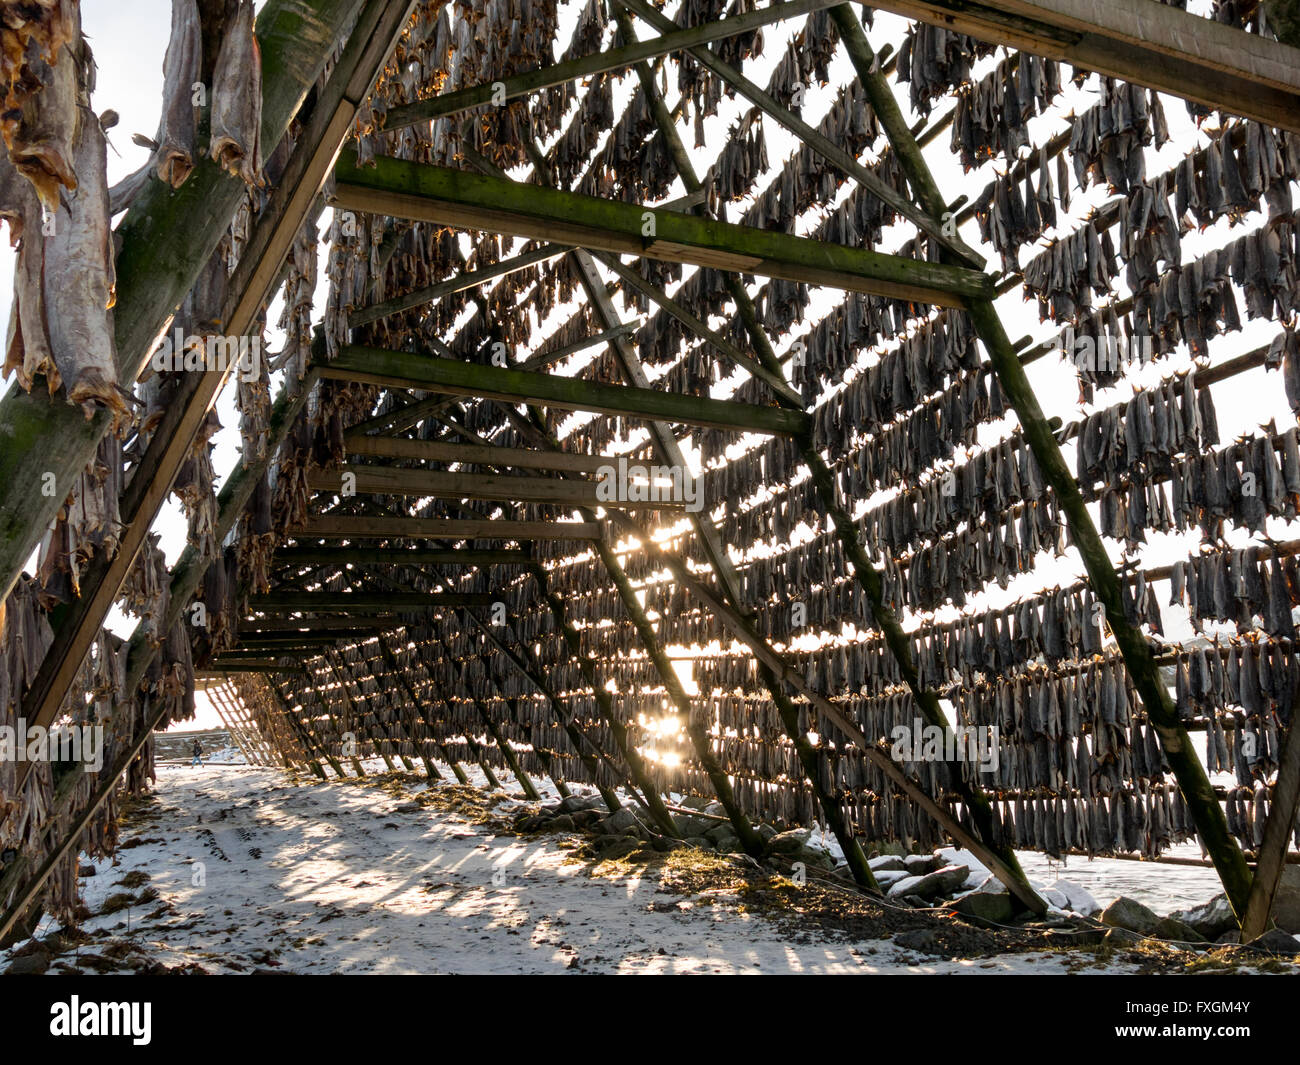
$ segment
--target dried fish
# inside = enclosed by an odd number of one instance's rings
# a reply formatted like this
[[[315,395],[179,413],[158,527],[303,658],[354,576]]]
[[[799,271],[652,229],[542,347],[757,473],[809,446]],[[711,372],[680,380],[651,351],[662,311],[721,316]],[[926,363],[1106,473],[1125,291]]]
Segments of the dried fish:
[[[229,172],[241,178],[250,186],[261,187],[265,184],[262,167],[261,122],[262,88],[260,49],[254,31],[254,10],[252,0],[239,0],[238,9],[228,24],[216,61],[212,94],[211,157]]]

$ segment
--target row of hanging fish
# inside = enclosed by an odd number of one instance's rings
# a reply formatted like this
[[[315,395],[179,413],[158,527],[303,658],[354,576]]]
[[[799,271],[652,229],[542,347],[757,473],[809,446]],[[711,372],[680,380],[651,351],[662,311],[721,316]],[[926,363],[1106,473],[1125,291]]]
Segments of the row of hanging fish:
[[[1000,157],[1014,160],[1019,150],[1029,146],[1028,121],[1044,111],[1061,92],[1060,66],[1057,62],[1022,53],[1004,58],[989,75],[957,94],[951,124],[950,150],[961,162],[964,170],[969,171],[988,160]]]
[[[867,509],[858,520],[858,532],[869,552],[880,554],[918,548],[927,542],[956,531],[963,521],[973,524],[987,516],[1001,515],[1016,504],[1028,504],[1056,515],[1058,511],[1054,495],[1048,491],[1036,459],[1018,429],[991,446],[971,453],[962,461],[902,490],[884,501]]]
[[[1281,558],[1253,547],[1216,551],[1176,562],[1171,571],[1171,603],[1185,604],[1198,631],[1200,622],[1209,620],[1236,625],[1241,633],[1256,629],[1254,618],[1258,617],[1263,631],[1276,638],[1292,639],[1295,631],[1291,610],[1300,602],[1300,565],[1295,556]]]
[[[1006,414],[1006,407],[996,378],[977,371],[965,375],[937,397],[925,403],[849,450],[838,473],[842,492],[849,498],[867,498],[877,489],[913,481],[937,462],[949,460],[957,448],[975,444],[978,426]],[[836,446],[841,436],[833,431],[817,440],[821,446]]]
[[[1217,418],[1210,388],[1197,389],[1194,371],[1168,378],[1160,386],[1137,392],[1129,401],[1104,408],[1084,418],[1078,425],[1076,445],[1076,472],[1080,484],[1090,485],[1097,481],[1110,486],[1137,475],[1145,468],[1168,469],[1173,458],[1179,454],[1195,453],[1218,444]]]
[[[1283,434],[1276,434],[1269,425],[1266,434],[1241,441],[1220,450],[1186,456],[1174,465],[1171,475],[1173,525],[1180,530],[1200,527],[1206,540],[1222,541],[1225,523],[1260,534],[1265,533],[1267,517],[1279,517],[1290,520],[1300,503],[1300,440],[1294,427]]]
[[[982,240],[992,244],[998,251],[1003,272],[1019,272],[1019,248],[1032,244],[1057,224],[1056,194],[1049,166],[1049,152],[1045,146],[1037,151],[1037,184],[1035,188],[1034,166],[1016,166],[989,184],[972,206]],[[1064,154],[1058,154],[1056,183],[1061,190],[1062,208],[1068,211],[1069,195]]]

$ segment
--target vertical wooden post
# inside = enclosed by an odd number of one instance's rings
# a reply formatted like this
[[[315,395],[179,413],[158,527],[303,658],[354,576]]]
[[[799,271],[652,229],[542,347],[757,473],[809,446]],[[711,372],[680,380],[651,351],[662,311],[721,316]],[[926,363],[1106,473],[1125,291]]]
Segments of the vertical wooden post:
[[[1286,855],[1300,803],[1300,731],[1297,727],[1297,715],[1300,711],[1300,691],[1292,704],[1290,719],[1283,742],[1277,778],[1273,790],[1271,806],[1257,855],[1253,881],[1241,925],[1241,942],[1248,942],[1264,934],[1284,867]]]

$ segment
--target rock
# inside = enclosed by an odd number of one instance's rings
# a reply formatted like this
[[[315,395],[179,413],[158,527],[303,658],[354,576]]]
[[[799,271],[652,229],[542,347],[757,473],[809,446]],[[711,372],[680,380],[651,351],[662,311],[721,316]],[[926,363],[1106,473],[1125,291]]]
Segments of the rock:
[[[1160,919],[1152,910],[1133,899],[1120,895],[1101,912],[1100,919],[1102,923],[1111,927],[1127,929],[1140,935],[1154,935]]]
[[[659,836],[652,841],[651,845],[655,851],[663,853],[686,848],[691,845],[688,841],[664,836]]]
[[[1274,900],[1271,915],[1279,928],[1287,932],[1300,934],[1300,866],[1288,864],[1284,867]]]
[[[905,879],[918,880],[904,870],[883,870],[873,872],[878,884],[883,888],[887,889]]]
[[[790,857],[795,861],[802,861],[808,868],[829,871],[834,867],[834,859],[828,851],[818,848],[805,847]]]
[[[940,868],[939,860],[933,855],[907,855],[902,860],[908,872],[914,875],[923,876],[933,872]]]
[[[1225,893],[1221,893],[1205,904],[1186,910],[1175,911],[1170,916],[1187,924],[1207,940],[1216,941],[1224,932],[1237,930],[1238,925]]]
[[[95,865],[90,863],[84,863],[78,866],[78,875],[84,878],[93,877],[97,875],[97,869]]]
[[[48,970],[50,963],[50,955],[42,950],[36,950],[29,954],[16,958],[5,971],[5,975],[42,975]]]
[[[934,931],[928,929],[904,931],[894,936],[893,941],[897,946],[924,953],[941,955],[947,953],[938,943]]]
[[[1154,934],[1163,939],[1177,942],[1196,943],[1205,943],[1206,939],[1190,925],[1174,917],[1170,916],[1159,919]]]
[[[868,864],[873,873],[888,872],[903,872],[908,869],[901,858],[893,855],[883,855],[868,860]]]
[[[1123,947],[1131,946],[1141,941],[1141,935],[1129,929],[1117,926],[1109,927],[1102,940],[1112,946]]]
[[[711,838],[711,841],[719,853],[734,853],[743,850],[742,846],[738,837],[730,833],[723,833]]]
[[[703,812],[717,816],[727,816],[725,807],[720,802],[712,801],[705,806]]]
[[[958,889],[970,874],[965,866],[951,865],[934,871],[919,877],[915,883],[910,886],[907,893],[931,900],[947,895]],[[893,894],[894,888],[889,893]]]
[[[777,835],[776,829],[767,824],[759,824],[756,830],[758,834],[765,842],[770,840]]]
[[[1240,930],[1235,928],[1223,932],[1217,936],[1214,942],[1217,944],[1240,944]]]
[[[561,800],[556,809],[560,813],[572,813],[582,810],[589,810],[603,805],[603,800],[600,794],[589,796],[571,795]]]
[[[582,829],[592,828],[604,818],[599,810],[591,809],[587,810],[582,810],[570,815],[576,827]]]
[[[697,836],[702,836],[710,830],[714,823],[706,819],[680,815],[674,815],[673,819],[678,829],[679,834],[684,837]]]
[[[1300,943],[1293,934],[1275,927],[1247,944],[1253,949],[1276,955],[1282,955],[1291,956],[1300,955]]]
[[[640,829],[640,822],[631,808],[625,807],[603,819],[601,823],[608,833],[617,835],[625,832],[629,829]]]
[[[920,876],[904,875],[888,888],[887,896],[891,898],[901,898],[911,893],[913,888],[924,878]]]
[[[720,839],[729,836],[734,836],[734,831],[729,823],[716,823],[703,833],[706,838],[717,844]]]
[[[959,898],[953,902],[951,908],[953,912],[980,921],[998,924],[1007,923],[1013,915],[1014,907],[1009,892],[994,892],[976,891]]]
[[[574,818],[568,814],[560,814],[550,821],[548,826],[551,830],[558,831],[573,831],[577,828]]]
[[[699,811],[705,810],[709,804],[709,800],[696,796],[687,796],[680,801],[677,805],[687,809]]]
[[[549,819],[559,815],[560,813],[565,812],[559,804],[543,805],[537,812],[537,816],[545,819]]]
[[[810,829],[792,829],[774,836],[767,841],[767,852],[774,855],[781,854],[792,856],[798,855],[805,847],[811,836]]]

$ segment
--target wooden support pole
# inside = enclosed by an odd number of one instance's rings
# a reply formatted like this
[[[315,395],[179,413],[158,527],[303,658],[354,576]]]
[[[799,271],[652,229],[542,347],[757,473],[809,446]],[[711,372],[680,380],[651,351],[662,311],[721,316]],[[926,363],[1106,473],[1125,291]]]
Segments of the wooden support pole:
[[[569,356],[590,347],[606,344],[618,337],[632,335],[638,328],[634,322],[613,330],[605,330],[590,336],[582,338],[557,348],[542,351],[517,364],[516,369],[527,371],[533,371],[551,366]]]
[[[704,582],[676,555],[661,548],[629,518],[620,517],[617,523],[641,541],[643,549],[665,564],[677,580],[716,617],[729,632],[750,649],[758,662],[761,675],[783,717],[793,706],[781,686],[787,686],[805,698],[815,709],[863,750],[866,756],[912,800],[929,813],[959,844],[972,852],[1029,909],[1038,913],[1046,912],[1046,905],[1015,870],[1009,869],[995,851],[970,832],[952,813],[934,801],[894,763],[887,750],[879,747],[831,701],[808,684],[801,671],[794,667],[758,633],[751,620],[736,610]],[[796,729],[790,739],[811,749],[808,739]]]
[[[453,277],[353,311],[348,316],[348,329],[356,329],[394,314],[424,305],[495,279],[542,263],[563,254],[568,249],[550,244],[475,270],[464,272]]]
[[[397,771],[389,752],[395,746],[390,731],[379,719],[369,707],[363,712],[357,709],[356,703],[348,689],[348,673],[338,668],[331,655],[327,654],[321,657],[331,674],[339,685],[349,708],[350,714],[364,734],[368,734],[376,752],[382,758],[389,772]],[[380,731],[384,734],[382,739],[377,735]],[[385,750],[385,743],[390,750]]]
[[[276,684],[268,680],[266,688],[290,727],[297,734],[306,751],[315,751],[320,759],[327,763],[339,778],[344,778],[346,774],[338,760],[318,741],[314,734],[306,725],[291,709]],[[324,780],[323,770],[321,775]]]
[[[222,314],[222,327],[227,336],[247,335],[295,238],[328,175],[357,108],[403,28],[413,4],[386,5],[380,0],[370,0],[311,115],[283,176],[257,221],[230,283],[230,293]],[[58,618],[58,632],[27,702],[27,720],[45,727],[53,720],[133,565],[181,467],[189,455],[193,439],[225,383],[227,371],[190,374],[180,400],[170,405],[134,471],[121,500],[122,531],[114,554],[96,559],[83,579],[80,597]]]
[[[1286,855],[1300,807],[1300,731],[1297,727],[1297,716],[1300,712],[1300,692],[1292,703],[1289,723],[1284,737],[1277,776],[1262,839],[1258,848],[1253,880],[1241,924],[1241,942],[1250,942],[1265,932],[1286,860]]]
[[[454,608],[470,606],[490,606],[498,597],[493,594],[437,593],[385,593],[271,592],[266,594],[251,596],[248,600],[249,610],[254,612],[277,613],[296,611],[333,613],[362,612],[405,612],[441,608]]]
[[[1161,679],[1146,639],[1126,618],[1119,579],[1093,523],[1079,489],[990,298],[968,299],[966,309],[987,353],[1004,395],[1016,412],[1023,434],[1047,482],[1053,487],[1093,589],[1105,609],[1107,620],[1166,758],[1180,786],[1203,843],[1215,864],[1236,914],[1243,915],[1250,889],[1251,874],[1239,847],[1228,833],[1225,818]],[[869,98],[882,104],[878,115],[910,183],[927,211],[945,209],[931,172],[897,106],[889,107],[889,88],[876,68],[869,44],[849,9],[838,8],[831,10],[864,87],[870,85]],[[977,807],[971,813],[983,816]]]
[[[680,322],[689,330],[702,338],[731,361],[752,375],[762,380],[778,394],[783,396],[797,408],[802,410],[802,402],[798,394],[779,373],[774,373],[760,362],[742,351],[720,334],[708,328],[707,324],[657,287],[644,279],[637,272],[626,267],[615,256],[603,255],[596,256],[602,264],[618,276],[624,284],[640,292]]]
[[[546,239],[590,249],[756,274],[942,306],[960,306],[963,298],[991,294],[991,279],[977,270],[925,262],[743,226],[718,223],[670,210],[651,208],[446,168],[379,156],[370,167],[358,168],[354,153],[344,152],[336,169],[335,205],[346,209],[399,216],[444,225]]]
[[[738,70],[721,60],[708,48],[691,48],[689,53],[698,62],[858,183],[878,199],[949,251],[955,259],[977,271],[984,267],[984,259],[954,234],[947,231],[940,221],[930,217],[903,194],[891,186],[846,151],[778,102],[774,97],[748,79]],[[661,32],[674,24],[645,0],[615,0],[616,4],[633,12]]]
[[[765,852],[764,842],[740,808],[729,779],[713,750],[711,740],[704,727],[694,720],[691,703],[674,668],[661,647],[653,627],[616,555],[604,540],[598,540],[595,547],[617,589],[625,609],[633,621],[644,650],[653,663],[673,705],[682,716],[685,729],[695,752],[696,758],[709,780],[745,852],[755,858],[761,858]]]
[[[800,412],[667,392],[661,389],[618,386],[536,372],[423,356],[414,353],[346,345],[333,360],[318,365],[322,378],[426,390],[455,395],[502,400],[511,403],[532,403],[565,410],[586,411],[762,434],[792,436],[807,430],[807,417]]]

